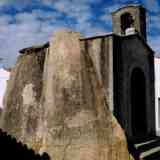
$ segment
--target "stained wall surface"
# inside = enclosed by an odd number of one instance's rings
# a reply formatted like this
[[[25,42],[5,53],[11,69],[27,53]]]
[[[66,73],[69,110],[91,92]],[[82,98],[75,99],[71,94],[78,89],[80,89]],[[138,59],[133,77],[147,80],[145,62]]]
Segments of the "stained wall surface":
[[[110,110],[113,111],[114,104],[113,103],[113,36],[111,35],[107,35],[105,36],[97,37],[85,38],[81,40],[81,44],[83,44],[84,42],[85,48],[85,53],[88,53],[92,59],[94,65],[100,81],[102,81],[103,85],[105,89],[105,93],[108,101]]]
[[[113,43],[112,37],[80,40],[79,34],[71,32],[56,33],[58,34],[50,41],[50,47],[47,49],[42,49],[42,52],[30,52],[19,56],[15,67],[12,72],[5,97],[5,108],[2,116],[1,127],[10,134],[14,136],[19,140],[31,147],[37,152],[40,153],[47,152],[51,158],[51,160],[70,160],[74,159],[78,160],[82,159],[87,160],[107,160],[105,159],[112,160],[130,159],[130,156],[128,152],[126,138],[123,130],[112,113],[113,106],[109,107],[113,102],[113,94],[112,49],[109,52],[108,48],[112,48],[112,41]]]
[[[32,146],[36,151],[39,147],[40,141],[41,140],[37,138],[36,133],[38,126],[38,122],[43,111],[40,104],[40,100],[42,91],[42,86],[44,58],[44,52],[34,53],[34,52],[31,54],[29,53],[21,55],[18,57],[17,62],[15,66],[12,70],[10,78],[8,82],[7,90],[4,99],[4,108],[3,113],[1,119],[1,128],[3,128],[8,134],[12,135],[24,143],[27,143],[30,147]]]

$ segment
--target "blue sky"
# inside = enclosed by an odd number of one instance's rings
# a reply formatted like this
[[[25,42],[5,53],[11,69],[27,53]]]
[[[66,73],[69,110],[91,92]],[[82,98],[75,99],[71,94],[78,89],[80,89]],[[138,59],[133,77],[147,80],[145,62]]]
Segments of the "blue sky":
[[[15,63],[18,52],[20,49],[34,45],[44,43],[49,40],[55,31],[62,29],[72,29],[70,30],[81,32],[81,34],[85,36],[89,36],[111,32],[111,18],[110,13],[114,10],[126,4],[142,4],[147,10],[147,24],[148,42],[155,52],[160,55],[160,0],[95,0],[0,0],[0,58],[3,58],[3,65],[6,67],[11,66]]]

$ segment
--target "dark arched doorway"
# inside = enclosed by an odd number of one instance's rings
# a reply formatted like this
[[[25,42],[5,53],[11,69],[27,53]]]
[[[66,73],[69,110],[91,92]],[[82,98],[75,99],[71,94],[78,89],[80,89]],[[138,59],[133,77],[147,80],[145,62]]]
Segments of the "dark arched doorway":
[[[132,129],[132,133],[134,137],[140,136],[144,136],[145,135],[147,130],[146,113],[146,90],[145,86],[146,86],[145,82],[145,78],[144,74],[140,68],[136,68],[132,71],[131,80],[131,113]]]

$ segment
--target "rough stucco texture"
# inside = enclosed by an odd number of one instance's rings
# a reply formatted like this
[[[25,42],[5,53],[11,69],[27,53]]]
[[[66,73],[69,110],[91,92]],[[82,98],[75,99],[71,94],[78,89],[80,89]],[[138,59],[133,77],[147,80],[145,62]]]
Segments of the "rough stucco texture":
[[[17,61],[16,65],[12,71],[5,96],[4,101],[4,110],[2,115],[1,126],[2,128],[10,134],[16,137],[16,138],[24,143],[26,143],[31,147],[34,143],[35,145],[36,137],[36,132],[38,125],[39,116],[41,111],[39,103],[41,95],[42,85],[42,79],[43,67],[41,62],[44,60],[44,56],[37,55],[36,53],[32,53],[34,54],[24,55],[20,55]]]
[[[29,145],[39,152],[47,152],[50,156],[52,160],[128,160],[129,158],[126,141],[123,131],[110,111],[107,103],[103,86],[101,81],[98,77],[94,64],[90,56],[85,51],[85,42],[80,42],[78,33],[68,32],[58,32],[50,42],[50,46],[49,51],[46,55],[44,67],[44,71],[42,71],[38,65],[34,54],[20,57],[10,79],[5,99],[5,110],[2,117],[2,127],[8,132]]]

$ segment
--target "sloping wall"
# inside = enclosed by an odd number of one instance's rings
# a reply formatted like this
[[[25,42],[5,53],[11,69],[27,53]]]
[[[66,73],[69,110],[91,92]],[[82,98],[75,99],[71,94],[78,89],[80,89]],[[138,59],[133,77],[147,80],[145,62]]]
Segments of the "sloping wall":
[[[52,160],[124,160],[130,159],[127,147],[126,139],[122,129],[110,110],[107,96],[111,93],[106,93],[101,74],[104,73],[99,65],[102,61],[97,60],[94,56],[98,56],[99,51],[103,53],[102,47],[100,42],[105,40],[96,40],[93,42],[80,41],[80,37],[78,33],[68,32],[59,32],[51,39],[49,48],[40,50],[36,53],[26,54],[19,56],[17,63],[11,75],[5,97],[5,106],[2,118],[1,125],[3,129],[20,140],[40,153],[47,152]],[[109,65],[106,65],[106,72],[110,74],[111,70],[107,70]],[[101,59],[106,60],[105,56],[101,53]],[[109,81],[111,80],[106,78],[105,81]]]

